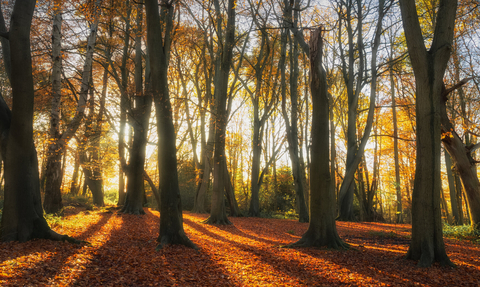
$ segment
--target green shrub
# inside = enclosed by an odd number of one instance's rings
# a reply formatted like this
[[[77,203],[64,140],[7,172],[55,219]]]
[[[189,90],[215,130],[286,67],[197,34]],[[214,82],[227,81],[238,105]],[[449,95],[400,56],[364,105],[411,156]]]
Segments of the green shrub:
[[[478,230],[473,229],[472,226],[468,225],[462,225],[458,226],[454,225],[450,225],[444,222],[443,227],[443,233],[445,237],[469,240],[476,243],[480,243],[480,231]]]
[[[109,190],[104,190],[104,201],[105,205],[116,205],[118,201],[118,191],[114,189],[107,189]]]

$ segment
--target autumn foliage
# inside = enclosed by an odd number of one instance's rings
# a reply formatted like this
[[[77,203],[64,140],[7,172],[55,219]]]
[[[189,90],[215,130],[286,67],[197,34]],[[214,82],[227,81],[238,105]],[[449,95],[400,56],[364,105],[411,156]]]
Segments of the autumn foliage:
[[[353,247],[348,251],[307,248],[290,249],[283,246],[298,240],[307,228],[307,224],[285,219],[245,218],[230,218],[234,225],[224,226],[201,224],[207,215],[184,213],[184,227],[189,238],[199,247],[198,251],[178,245],[170,245],[157,252],[154,251],[157,244],[159,213],[151,209],[146,210],[146,216],[129,215],[106,209],[91,211],[76,207],[67,209],[65,218],[60,221],[49,219],[55,231],[66,233],[91,243],[80,245],[44,240],[38,240],[25,243],[0,243],[0,285],[5,286],[326,286],[348,285],[361,286],[379,286],[424,285],[431,286],[480,285],[480,246],[468,241],[446,239],[446,249],[457,268],[434,266],[428,269],[419,269],[414,261],[404,259],[410,239],[410,226],[378,223],[357,223],[339,222],[337,226],[340,236]]]

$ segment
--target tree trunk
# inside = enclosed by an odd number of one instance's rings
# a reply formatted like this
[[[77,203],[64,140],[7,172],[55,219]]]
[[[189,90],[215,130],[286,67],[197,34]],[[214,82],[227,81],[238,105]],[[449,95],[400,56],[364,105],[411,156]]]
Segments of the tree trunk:
[[[65,151],[65,146],[63,142],[61,144],[58,140],[60,137],[60,115],[61,93],[61,72],[62,66],[61,43],[62,9],[61,4],[56,1],[54,10],[52,36],[52,57],[53,61],[52,74],[52,105],[50,119],[50,127],[49,136],[50,144],[47,151],[47,160],[45,172],[45,194],[44,208],[46,213],[63,213],[63,206],[61,194],[61,186],[63,175],[60,161]]]
[[[398,129],[396,108],[395,95],[395,85],[393,73],[393,68],[391,65],[389,70],[390,74],[391,101],[392,108],[393,126],[394,151],[395,173],[395,178],[396,200],[396,223],[403,223],[403,218],[402,211],[403,213],[402,202],[401,186],[400,177],[399,157],[398,144]],[[393,58],[394,57],[390,56],[390,62],[393,62]],[[393,46],[393,43],[390,44]]]
[[[225,165],[225,171],[226,175],[225,186],[225,191],[230,210],[230,216],[234,217],[241,216],[241,215],[235,195],[235,191],[229,175],[228,168],[226,164]]]
[[[131,123],[133,127],[133,142],[130,154],[130,158],[128,166],[128,177],[126,197],[122,212],[133,214],[144,214],[143,206],[144,188],[144,169],[146,153],[146,148],[148,132],[148,127],[151,111],[152,100],[151,99],[151,94],[143,94],[143,87],[142,59],[141,40],[141,26],[143,11],[142,5],[137,3],[137,13],[136,24],[137,30],[135,33],[135,87],[136,91],[135,98],[135,106]]]
[[[93,62],[93,56],[96,40],[98,25],[98,16],[101,0],[97,0],[94,4],[94,22],[90,27],[90,34],[87,41],[87,46],[82,75],[81,89],[79,95],[79,99],[74,117],[72,118],[65,131],[60,136],[59,127],[59,114],[61,91],[61,81],[60,77],[61,63],[61,40],[61,10],[59,6],[55,10],[53,36],[53,57],[54,61],[53,74],[53,86],[52,113],[50,137],[54,141],[50,144],[47,156],[47,167],[45,187],[45,198],[44,207],[46,213],[56,213],[61,212],[63,205],[61,199],[61,190],[60,190],[62,178],[61,165],[58,161],[64,153],[66,144],[73,137],[84,118],[92,66]]]
[[[260,122],[258,112],[259,107],[258,100],[258,95],[256,95],[254,101],[253,108],[254,112],[253,117],[254,121],[253,126],[252,151],[252,158],[251,181],[251,197],[249,211],[249,215],[256,217],[260,216],[260,205],[259,192],[260,188],[259,179],[262,145],[260,137]],[[259,85],[259,83],[256,84]]]
[[[354,188],[354,173],[356,172],[362,153],[357,153],[357,117],[358,99],[360,94],[364,67],[363,50],[363,40],[362,1],[358,1],[358,15],[357,28],[358,34],[357,39],[357,43],[354,43],[354,32],[352,26],[352,19],[353,1],[349,1],[346,5],[346,27],[348,35],[348,44],[349,48],[347,57],[343,55],[343,49],[341,46],[342,41],[339,41],[342,63],[342,70],[348,97],[347,137],[347,150],[345,174],[341,187],[339,197],[339,211],[338,220],[349,221],[355,221],[353,210]],[[355,56],[358,51],[359,66],[356,71],[354,65],[355,61]],[[356,72],[358,73],[356,84],[354,74]],[[343,59],[348,59],[348,67],[345,60]],[[339,36],[341,32],[343,29],[339,29]]]
[[[354,175],[364,154],[365,147],[369,139],[374,117],[375,109],[377,78],[377,53],[380,43],[380,38],[383,32],[382,24],[385,14],[390,6],[385,8],[385,0],[379,1],[377,25],[373,41],[371,65],[372,77],[370,91],[370,99],[368,114],[364,132],[359,146],[357,146],[356,124],[358,101],[362,86],[364,66],[363,37],[362,31],[363,27],[362,1],[357,2],[358,23],[357,24],[357,47],[359,63],[358,71],[354,71],[354,52],[353,33],[350,21],[350,16],[351,6],[348,7],[347,14],[347,30],[349,34],[349,56],[348,74],[346,70],[346,63],[343,61],[343,73],[347,88],[348,100],[348,116],[347,139],[347,155],[345,176],[340,189],[339,200],[339,215],[337,219],[347,221],[354,220],[353,209],[353,184]],[[354,91],[354,73],[357,73],[357,80]],[[343,57],[343,50],[341,50],[342,55]]]
[[[441,0],[439,4],[434,37],[430,51],[426,49],[417,13],[415,1],[411,0],[400,1],[401,14],[409,53],[414,72],[416,85],[416,133],[417,141],[415,181],[412,197],[412,238],[407,255],[408,259],[417,260],[420,267],[429,267],[436,261],[444,265],[453,265],[446,253],[443,239],[440,200],[440,146],[441,134],[440,125],[441,97],[443,78],[451,50],[457,5],[457,1],[451,0]]]
[[[461,223],[460,218],[457,201],[457,196],[456,192],[455,179],[452,172],[452,161],[450,156],[448,152],[445,150],[444,152],[446,169],[447,173],[447,177],[449,186],[450,196],[451,209],[452,209],[453,224],[458,225]]]
[[[296,200],[299,217],[300,222],[309,222],[309,215],[305,205],[304,190],[302,183],[302,178],[298,152],[298,134],[297,119],[298,121],[297,110],[298,105],[297,98],[297,85],[296,81],[298,80],[298,39],[296,39],[291,47],[291,54],[290,58],[292,69],[290,81],[291,120],[289,118],[286,107],[286,91],[286,73],[287,37],[290,30],[284,30],[281,35],[281,48],[279,64],[281,71],[281,83],[282,105],[282,115],[284,119],[286,127],[286,134],[288,142],[288,147],[292,168],[292,173],[294,180],[294,186],[296,194]],[[291,5],[288,1],[284,1],[285,8],[284,15],[284,25],[286,28],[288,24],[295,24],[299,23],[292,16],[292,9]]]
[[[220,65],[215,85],[216,114],[215,123],[215,146],[213,162],[213,186],[210,217],[204,222],[210,224],[231,224],[226,215],[224,195],[226,176],[226,165],[225,144],[226,128],[228,117],[226,102],[228,94],[227,90],[228,86],[229,73],[233,55],[233,48],[235,44],[235,22],[236,14],[235,9],[236,5],[234,0],[228,0],[227,14],[227,23],[225,31],[225,38],[223,42],[222,58],[220,60]],[[221,31],[221,14],[219,1],[214,1],[218,21],[218,27]]]
[[[174,9],[173,4],[166,3],[161,6],[161,18],[159,14],[158,0],[145,0],[147,31],[147,45],[150,63],[151,73],[151,85],[155,103],[157,124],[158,146],[158,164],[159,174],[160,206],[160,224],[157,250],[168,244],[182,244],[193,248],[197,248],[186,235],[183,228],[182,209],[178,179],[176,151],[176,137],[172,119],[172,112],[171,108],[167,75],[171,40],[171,35],[173,28]]]
[[[8,130],[2,130],[2,146],[6,142],[5,175],[5,198],[3,212],[0,227],[0,241],[18,241],[22,242],[36,238],[41,238],[59,240],[77,241],[65,236],[60,235],[50,229],[43,215],[40,191],[37,154],[33,142],[34,89],[32,73],[32,66],[30,46],[30,28],[36,1],[31,0],[15,1],[10,27],[9,38],[11,54],[10,59],[12,65],[11,76],[12,93],[13,95],[12,112],[10,112],[4,101],[0,101],[0,111],[7,113],[1,118],[7,118],[7,123],[11,123]],[[8,133],[8,138],[3,136]]]
[[[458,174],[458,171],[455,171],[454,174],[455,185],[456,195],[457,208],[459,213],[459,221],[458,225],[462,225],[465,223],[464,219],[463,200],[462,198],[463,194],[463,190],[460,178]]]
[[[466,195],[472,227],[480,230],[480,182],[474,167],[476,163],[471,154],[472,146],[467,147],[462,141],[455,131],[453,126],[448,117],[446,109],[447,92],[444,88],[441,95],[442,101],[440,111],[442,130],[442,141],[445,148],[452,158],[456,169],[461,178]]]
[[[312,100],[313,109],[312,114],[312,137],[310,177],[310,184],[311,188],[310,199],[310,221],[308,229],[299,241],[290,246],[297,246],[308,247],[313,246],[317,247],[326,246],[329,248],[339,249],[349,247],[339,237],[336,229],[335,218],[335,196],[334,191],[331,187],[331,183],[329,163],[329,103],[325,71],[322,67],[323,42],[321,36],[322,28],[318,28],[312,32],[310,39],[310,72]]]
[[[74,165],[74,171],[72,177],[69,194],[70,193],[72,195],[78,195],[79,187],[78,183],[79,175],[79,169],[80,165],[79,160],[78,151],[75,151],[74,156],[75,160]]]
[[[128,98],[127,97],[126,91],[128,83],[128,71],[126,65],[127,64],[128,50],[130,38],[130,17],[131,11],[128,9],[126,20],[126,27],[124,33],[124,43],[121,66],[120,68],[121,72],[121,80],[117,75],[115,68],[111,62],[112,71],[115,71],[114,73],[115,79],[121,91],[120,106],[119,138],[118,143],[119,159],[120,163],[119,172],[119,199],[117,205],[124,205],[126,198],[126,192],[125,179],[128,178],[127,166],[125,152],[125,131],[127,119]]]

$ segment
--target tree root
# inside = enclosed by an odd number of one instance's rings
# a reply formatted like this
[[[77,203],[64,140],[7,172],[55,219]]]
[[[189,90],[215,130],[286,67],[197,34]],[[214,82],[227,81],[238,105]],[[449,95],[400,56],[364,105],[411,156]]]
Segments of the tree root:
[[[165,246],[170,244],[179,245],[183,245],[190,248],[197,250],[199,250],[199,248],[183,233],[176,236],[167,235],[161,236],[157,239],[158,244],[155,250],[157,251],[161,250]]]
[[[145,215],[146,214],[143,208],[144,207],[136,208],[129,205],[124,205],[124,207],[119,211],[125,214],[141,215]]]
[[[91,243],[82,240],[78,240],[67,235],[62,235],[50,229],[50,230],[48,233],[48,238],[45,239],[50,239],[50,240],[66,242],[74,244],[84,244],[90,246],[91,246]]]
[[[210,217],[203,221],[202,222],[202,223],[206,224],[227,225],[231,225],[232,223],[226,217],[224,218],[218,218],[210,216]]]
[[[352,247],[338,238],[312,238],[308,236],[304,236],[298,241],[294,243],[284,246],[286,248],[303,248],[312,247],[316,248],[327,247],[328,249],[343,250],[347,250],[352,249]]]

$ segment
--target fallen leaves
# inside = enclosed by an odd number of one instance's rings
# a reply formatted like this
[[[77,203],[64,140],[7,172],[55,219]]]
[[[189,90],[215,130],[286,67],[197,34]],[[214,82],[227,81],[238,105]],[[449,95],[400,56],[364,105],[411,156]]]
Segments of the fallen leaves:
[[[145,216],[128,215],[96,212],[82,213],[77,207],[60,223],[53,228],[81,240],[89,241],[92,245],[86,246],[43,240],[36,240],[25,243],[0,243],[0,285],[5,286],[215,286],[331,286],[348,285],[365,286],[418,285],[443,286],[455,284],[480,285],[480,247],[469,242],[445,239],[449,258],[459,267],[454,269],[437,266],[426,269],[418,269],[414,262],[403,259],[408,248],[410,225],[394,225],[375,223],[358,223],[338,222],[337,226],[341,237],[354,248],[346,251],[307,248],[291,249],[281,247],[298,240],[307,229],[308,224],[287,220],[255,218],[230,218],[233,224],[228,226],[208,225],[200,223],[208,216],[188,213],[184,213],[184,227],[188,237],[201,249],[197,251],[181,246],[167,246],[158,252],[154,252],[158,235],[159,213],[148,209]]]

